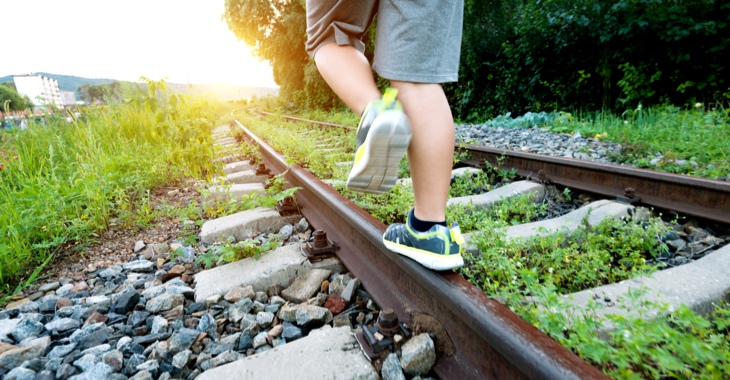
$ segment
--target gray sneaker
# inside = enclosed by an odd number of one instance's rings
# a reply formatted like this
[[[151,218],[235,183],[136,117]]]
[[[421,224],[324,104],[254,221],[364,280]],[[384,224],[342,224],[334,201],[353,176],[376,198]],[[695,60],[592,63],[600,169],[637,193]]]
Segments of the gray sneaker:
[[[411,226],[411,221],[414,212],[412,208],[408,214],[407,222],[390,225],[383,235],[383,242],[388,249],[397,253],[411,258],[427,268],[439,271],[462,267],[464,263],[461,253],[461,247],[464,243],[464,239],[460,232],[457,222],[448,227],[437,225],[425,232],[415,231]]]
[[[394,186],[398,178],[398,170],[399,164],[410,143],[411,135],[410,123],[399,102],[395,100],[397,93],[396,89],[387,89],[381,99],[377,99],[371,102],[363,113],[357,133],[357,145],[353,163],[346,184],[348,188],[357,191],[371,193],[386,193]]]

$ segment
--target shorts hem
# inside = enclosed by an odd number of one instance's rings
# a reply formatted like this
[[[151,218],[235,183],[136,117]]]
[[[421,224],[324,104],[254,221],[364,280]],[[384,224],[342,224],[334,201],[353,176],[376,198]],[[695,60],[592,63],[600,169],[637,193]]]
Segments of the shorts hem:
[[[427,74],[422,75],[420,74],[416,74],[392,72],[379,69],[375,66],[374,69],[380,77],[390,80],[417,83],[443,83],[458,82],[458,74],[437,74],[433,75]]]

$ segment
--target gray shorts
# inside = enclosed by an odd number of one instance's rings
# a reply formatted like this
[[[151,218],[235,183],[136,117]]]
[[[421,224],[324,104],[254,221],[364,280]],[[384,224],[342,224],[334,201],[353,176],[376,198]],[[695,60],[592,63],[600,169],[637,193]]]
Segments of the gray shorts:
[[[363,53],[365,46],[362,40],[377,12],[377,28],[373,68],[381,77],[392,80],[421,83],[441,83],[457,81],[461,43],[463,12],[463,0],[400,1],[396,0],[307,0],[307,27],[308,39],[306,47],[309,56],[314,57],[318,48],[327,43],[335,42],[339,45],[352,45]]]

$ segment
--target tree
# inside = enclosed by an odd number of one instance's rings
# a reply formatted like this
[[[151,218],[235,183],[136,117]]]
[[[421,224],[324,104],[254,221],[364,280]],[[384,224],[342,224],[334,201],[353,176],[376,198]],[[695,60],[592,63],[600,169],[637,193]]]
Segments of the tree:
[[[10,111],[24,110],[33,108],[33,103],[26,96],[21,96],[15,89],[14,83],[10,82],[7,82],[0,84],[0,111],[5,111],[6,107]]]
[[[304,89],[304,68],[308,61],[308,57],[305,50],[306,34],[306,23],[305,6],[301,0],[225,0],[225,11],[223,17],[231,31],[241,40],[251,47],[254,54],[259,57],[270,62],[273,68],[274,81],[281,86],[280,94],[289,99],[294,98],[296,92]]]

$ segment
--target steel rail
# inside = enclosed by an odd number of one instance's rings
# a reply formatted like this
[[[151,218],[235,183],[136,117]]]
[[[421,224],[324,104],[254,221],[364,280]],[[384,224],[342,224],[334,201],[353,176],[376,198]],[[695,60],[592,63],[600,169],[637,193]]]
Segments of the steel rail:
[[[568,158],[543,155],[482,146],[457,144],[455,149],[465,149],[471,152],[473,159],[465,161],[471,166],[480,167],[479,159],[484,159],[492,165],[502,169],[517,169],[519,175],[549,180],[554,183],[570,188],[590,192],[608,197],[634,198],[638,203],[724,223],[730,224],[730,182],[707,179],[682,175]],[[262,115],[281,116],[288,120],[352,129],[353,127],[319,121],[302,119],[259,111]]]
[[[516,169],[520,176],[545,179],[569,188],[586,191],[609,197],[635,198],[638,203],[724,223],[730,223],[730,182],[708,179],[609,164],[500,149],[474,145],[465,145],[473,158],[466,162],[473,166],[479,166],[479,160],[484,159],[492,165],[502,169]]]
[[[283,157],[239,122],[235,122],[247,136],[248,140],[258,145],[265,165],[275,173],[284,173],[289,185],[299,187],[296,198],[303,214],[312,225],[326,232],[329,238],[341,247],[337,254],[345,266],[356,275],[377,303],[384,308],[392,308],[403,322],[413,322],[426,315],[434,316],[441,326],[430,326],[435,330],[437,350],[444,354],[437,362],[434,371],[443,379],[498,379],[521,378],[548,379],[607,379],[605,375],[544,334],[458,275],[452,272],[439,273],[428,270],[413,262],[386,249],[382,243],[382,235],[386,226],[298,165],[288,165]]]

